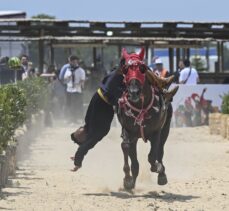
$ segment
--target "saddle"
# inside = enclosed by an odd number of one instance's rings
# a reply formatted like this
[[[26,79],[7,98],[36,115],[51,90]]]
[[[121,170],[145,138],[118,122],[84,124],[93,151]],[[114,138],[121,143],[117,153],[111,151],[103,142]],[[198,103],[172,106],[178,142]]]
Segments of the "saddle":
[[[71,134],[71,140],[75,143],[79,145],[81,145],[86,139],[86,134],[87,136],[86,131],[86,130],[84,126],[80,126],[82,127],[79,127],[76,131]]]

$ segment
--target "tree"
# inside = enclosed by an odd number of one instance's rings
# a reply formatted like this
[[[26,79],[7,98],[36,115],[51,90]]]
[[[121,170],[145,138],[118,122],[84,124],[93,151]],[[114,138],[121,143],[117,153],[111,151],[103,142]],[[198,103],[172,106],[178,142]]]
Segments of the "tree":
[[[193,67],[199,71],[205,71],[206,69],[204,61],[200,56],[196,55],[192,58],[191,64],[192,62]]]
[[[30,17],[33,19],[57,19],[55,18],[57,17],[53,16],[47,14],[41,13],[42,14],[37,14],[37,15]]]

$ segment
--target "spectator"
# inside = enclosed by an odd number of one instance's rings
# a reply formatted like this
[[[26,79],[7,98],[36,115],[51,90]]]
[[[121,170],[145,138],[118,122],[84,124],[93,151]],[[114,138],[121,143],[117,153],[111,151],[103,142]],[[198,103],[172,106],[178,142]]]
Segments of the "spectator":
[[[0,84],[6,84],[11,82],[14,81],[14,72],[10,70],[9,71],[8,62],[9,58],[7,57],[1,57],[0,60]]]
[[[180,84],[184,84],[193,85],[197,84],[199,81],[199,77],[198,73],[196,69],[191,67],[190,62],[189,60],[184,60],[184,64],[185,68],[180,72],[179,81]]]
[[[33,63],[32,62],[28,62],[28,66],[29,72],[27,73],[29,73],[28,77],[31,78],[31,77],[35,77],[36,75],[35,68],[34,70]]]
[[[29,63],[28,56],[26,55],[22,55],[21,58],[21,70],[18,71],[20,71],[19,74],[20,74],[19,76],[19,80],[24,80],[29,77]]]
[[[179,83],[179,79],[180,73],[185,67],[184,65],[184,61],[182,60],[180,60],[178,65],[178,69],[177,70],[174,74],[175,78],[174,76],[174,82],[178,84]]]
[[[79,65],[79,58],[73,55],[69,57],[69,63],[71,63],[67,67],[64,74],[64,81],[67,85],[66,92],[67,90],[67,97],[68,115],[71,121],[74,122],[78,119],[77,118],[82,120],[83,114],[83,101],[82,90],[84,86],[85,78],[85,72]]]
[[[68,57],[68,63],[64,65],[61,69],[59,74],[59,78],[62,83],[64,83],[64,76],[67,69],[70,68],[71,64],[72,63],[70,59],[71,57],[72,56]]]
[[[155,67],[153,71],[153,72],[163,78],[165,78],[169,76],[169,74],[168,70],[167,70],[163,67],[163,63],[161,59],[160,58],[156,58],[158,59],[155,59]]]

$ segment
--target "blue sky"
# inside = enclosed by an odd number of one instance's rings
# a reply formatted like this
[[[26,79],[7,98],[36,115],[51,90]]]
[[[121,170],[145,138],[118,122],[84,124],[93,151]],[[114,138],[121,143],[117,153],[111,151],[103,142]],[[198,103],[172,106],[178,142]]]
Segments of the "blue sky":
[[[0,10],[18,10],[27,12],[27,18],[40,13],[45,13],[56,16],[57,19],[92,20],[121,21],[164,21],[168,20],[183,21],[229,21],[229,0],[220,0],[216,1],[210,0],[156,0],[158,1],[152,0],[111,0],[63,0],[65,1],[57,0],[0,0]]]

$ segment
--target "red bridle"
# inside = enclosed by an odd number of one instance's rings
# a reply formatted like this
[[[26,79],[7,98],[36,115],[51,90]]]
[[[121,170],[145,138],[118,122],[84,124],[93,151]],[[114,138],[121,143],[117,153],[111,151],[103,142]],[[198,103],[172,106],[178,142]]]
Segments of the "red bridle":
[[[142,48],[140,53],[138,54],[134,53],[130,54],[129,55],[125,49],[122,50],[122,56],[125,60],[125,64],[123,68],[124,80],[125,83],[129,84],[129,83],[132,79],[136,79],[137,80],[143,85],[145,81],[145,73],[141,71],[140,67],[144,65],[143,58],[144,60],[144,48]]]
[[[142,105],[140,109],[136,107],[130,103],[127,96],[128,94],[129,93],[125,92],[119,101],[119,108],[124,110],[125,115],[130,117],[134,119],[134,125],[138,125],[140,128],[140,133],[142,138],[145,142],[147,141],[144,132],[144,127],[145,127],[144,123],[145,119],[149,119],[150,118],[149,111],[153,107],[154,99],[155,95],[153,86],[152,89],[152,97],[150,102],[145,108],[144,105],[144,95],[141,95],[141,101]],[[145,71],[147,71],[147,69],[143,61],[144,57],[144,48],[142,48],[139,54],[135,54],[135,53],[129,55],[125,49],[123,49],[122,54],[122,56],[125,60],[125,64],[123,67],[124,81],[127,85],[131,82],[130,81],[134,79],[139,81],[143,87],[145,80]]]
[[[134,79],[139,81],[142,86],[144,85],[145,81],[145,74],[143,73],[139,70],[139,66],[133,66],[129,67],[125,76],[124,77],[124,82],[127,84],[129,84],[131,80],[133,80]]]

